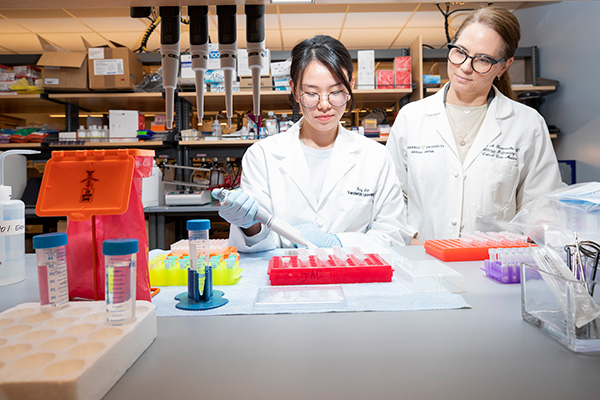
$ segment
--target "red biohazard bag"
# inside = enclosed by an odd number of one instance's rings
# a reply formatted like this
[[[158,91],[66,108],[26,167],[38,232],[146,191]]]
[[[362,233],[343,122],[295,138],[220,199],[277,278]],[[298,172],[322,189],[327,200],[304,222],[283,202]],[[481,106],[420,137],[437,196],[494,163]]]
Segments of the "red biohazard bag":
[[[64,151],[66,152],[54,152],[51,160],[47,163],[35,213],[41,216],[54,215],[67,215],[67,260],[69,291],[70,298],[80,298],[102,300],[105,295],[105,267],[102,252],[102,242],[108,239],[129,238],[138,239],[139,251],[136,256],[136,299],[141,300],[150,300],[150,285],[148,269],[148,247],[141,191],[143,178],[151,175],[154,152],[146,150],[120,150]]]

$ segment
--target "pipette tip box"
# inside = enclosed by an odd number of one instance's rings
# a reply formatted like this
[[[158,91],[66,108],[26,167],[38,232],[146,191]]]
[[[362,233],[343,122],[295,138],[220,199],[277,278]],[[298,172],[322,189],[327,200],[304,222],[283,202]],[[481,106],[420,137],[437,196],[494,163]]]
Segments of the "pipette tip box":
[[[345,260],[340,260],[332,254],[319,259],[316,255],[309,255],[307,260],[301,260],[299,256],[294,255],[286,256],[275,256],[269,261],[268,274],[272,285],[298,285],[321,284],[359,283],[376,282],[390,282],[393,274],[393,270],[390,264],[377,254],[365,254],[358,257],[350,253]]]
[[[440,240],[427,240],[424,244],[425,252],[443,261],[473,261],[484,260],[488,258],[490,248],[511,248],[528,247],[527,239],[523,236],[518,239],[506,239],[500,237],[487,240],[442,239]]]
[[[25,303],[0,313],[0,386],[8,399],[81,400],[101,399],[151,344],[157,336],[156,309],[152,303],[145,301],[136,301],[136,320],[128,324],[113,326],[105,324],[105,302],[82,302],[69,302],[68,307],[50,312],[42,312],[39,303]]]

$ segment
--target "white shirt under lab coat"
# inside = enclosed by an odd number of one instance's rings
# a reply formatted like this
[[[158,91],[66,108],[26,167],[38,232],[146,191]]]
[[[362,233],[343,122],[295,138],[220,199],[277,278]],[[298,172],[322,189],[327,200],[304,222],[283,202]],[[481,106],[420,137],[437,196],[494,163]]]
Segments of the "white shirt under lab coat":
[[[490,103],[483,123],[463,164],[457,152],[457,145],[449,123],[444,104],[445,87],[433,96],[405,105],[399,112],[392,128],[387,145],[394,161],[407,203],[407,223],[417,231],[419,240],[458,238],[460,232],[489,231],[516,230],[508,224],[522,206],[528,202],[561,186],[561,179],[557,162],[545,121],[536,110],[507,98],[494,87],[495,96]]]
[[[241,188],[272,214],[292,225],[313,223],[326,233],[336,233],[343,246],[353,246],[373,242],[388,246],[404,244],[400,229],[406,229],[402,193],[390,155],[381,144],[345,129],[340,124],[319,200],[315,198],[309,170],[299,137],[299,129],[304,120],[300,120],[284,133],[269,137],[254,144],[246,152],[242,161]],[[247,245],[243,234],[238,227],[231,225],[230,244],[243,252],[262,251],[280,247],[294,247],[290,241],[263,227],[263,234],[269,232],[265,239],[251,246]]]

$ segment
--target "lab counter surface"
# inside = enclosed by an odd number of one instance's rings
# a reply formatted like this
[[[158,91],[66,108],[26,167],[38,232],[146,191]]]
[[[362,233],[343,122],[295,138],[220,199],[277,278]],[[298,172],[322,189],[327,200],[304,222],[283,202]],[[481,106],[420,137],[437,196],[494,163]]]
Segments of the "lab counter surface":
[[[310,314],[162,317],[158,318],[158,336],[154,342],[107,394],[105,399],[287,399],[292,400],[329,399],[553,399],[597,399],[600,392],[600,354],[589,355],[573,353],[521,319],[520,311],[520,286],[499,284],[483,276],[482,262],[446,263],[464,275],[466,291],[463,295],[473,309],[436,311],[365,312]],[[38,301],[34,255],[27,255],[28,277],[25,282],[0,288],[0,311],[26,301]],[[412,259],[434,259],[420,246],[397,249],[400,254]]]

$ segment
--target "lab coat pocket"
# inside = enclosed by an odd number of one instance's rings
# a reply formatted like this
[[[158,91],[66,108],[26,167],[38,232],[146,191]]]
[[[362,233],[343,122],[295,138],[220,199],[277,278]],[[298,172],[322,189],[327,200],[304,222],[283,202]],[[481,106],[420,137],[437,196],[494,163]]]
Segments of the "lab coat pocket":
[[[518,184],[518,164],[512,161],[502,160],[501,162],[495,161],[477,171],[478,179],[479,182],[477,195],[472,198],[476,199],[474,206],[479,216],[486,217],[492,217],[501,213],[509,207],[515,201],[517,182]]]
[[[364,199],[348,201],[338,201],[339,209],[336,214],[336,218],[339,226],[344,228],[343,231],[355,231],[360,232],[366,229],[369,225],[372,219],[372,211],[373,205],[372,198]]]

